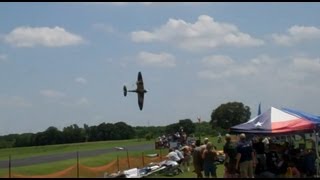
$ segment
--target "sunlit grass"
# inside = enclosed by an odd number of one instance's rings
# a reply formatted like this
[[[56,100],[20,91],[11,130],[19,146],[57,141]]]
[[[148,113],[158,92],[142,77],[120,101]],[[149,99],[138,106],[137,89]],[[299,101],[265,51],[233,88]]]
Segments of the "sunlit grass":
[[[7,160],[9,159],[9,155],[11,155],[11,159],[16,159],[29,157],[43,155],[54,154],[70,152],[83,151],[99,149],[109,148],[117,146],[129,146],[134,145],[145,144],[154,143],[153,141],[149,141],[133,139],[133,140],[111,141],[86,142],[82,143],[64,144],[58,145],[38,146],[26,147],[12,148],[0,149],[0,160]]]

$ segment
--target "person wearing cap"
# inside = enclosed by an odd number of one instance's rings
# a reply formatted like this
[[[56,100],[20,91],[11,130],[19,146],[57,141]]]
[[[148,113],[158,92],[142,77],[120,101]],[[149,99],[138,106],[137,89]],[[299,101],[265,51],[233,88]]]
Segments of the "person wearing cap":
[[[254,173],[253,171],[255,164],[256,163],[252,146],[250,142],[246,141],[246,137],[244,133],[240,134],[240,140],[238,143],[237,148],[236,165],[236,169],[239,169],[240,171],[240,177],[243,178],[252,178],[254,177]]]

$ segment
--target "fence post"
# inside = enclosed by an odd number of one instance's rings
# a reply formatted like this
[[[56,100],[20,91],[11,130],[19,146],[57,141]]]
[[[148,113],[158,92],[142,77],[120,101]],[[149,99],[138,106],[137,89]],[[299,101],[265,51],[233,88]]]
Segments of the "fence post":
[[[128,151],[127,149],[127,157],[128,169],[130,169],[130,164]]]
[[[77,150],[77,178],[79,178],[79,152]]]
[[[11,178],[11,153],[9,156],[9,178]]]
[[[119,155],[117,155],[117,167],[118,173],[120,171],[119,166]]]
[[[144,159],[144,152],[142,152],[142,162],[143,168],[145,164]]]

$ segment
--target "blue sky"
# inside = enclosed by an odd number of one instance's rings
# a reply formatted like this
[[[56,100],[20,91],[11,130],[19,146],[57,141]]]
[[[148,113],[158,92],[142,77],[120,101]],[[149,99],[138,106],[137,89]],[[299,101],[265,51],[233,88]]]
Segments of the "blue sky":
[[[20,2],[10,3],[1,2],[0,8],[0,134],[35,132],[43,131],[51,125],[61,129],[75,123],[82,127],[84,123],[91,126],[106,122],[113,123],[121,121],[133,126],[148,125],[166,125],[177,122],[182,119],[189,118],[194,121],[199,117],[206,121],[210,120],[211,112],[221,104],[235,101],[242,102],[251,108],[252,117],[256,115],[259,102],[262,102],[262,112],[273,106],[277,108],[287,107],[319,115],[320,61],[319,47],[320,43],[320,3],[233,3],[222,2],[192,3],[123,3],[66,3],[53,2],[41,3]],[[134,89],[138,71],[142,71],[146,87],[150,91],[146,94],[143,112],[138,109],[137,98],[134,93],[123,98],[122,89],[124,84],[130,89]]]

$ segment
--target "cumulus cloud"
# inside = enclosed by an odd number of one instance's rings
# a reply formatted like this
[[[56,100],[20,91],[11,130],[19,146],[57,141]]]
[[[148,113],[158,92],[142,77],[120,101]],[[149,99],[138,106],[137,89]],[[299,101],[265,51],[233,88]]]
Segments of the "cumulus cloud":
[[[40,94],[46,97],[53,98],[59,98],[67,96],[65,95],[66,94],[55,90],[45,89],[47,90],[42,90],[41,89]]]
[[[221,79],[231,77],[231,78],[250,77],[256,79],[260,79],[260,81],[268,81],[271,79],[276,79],[283,82],[297,82],[309,80],[314,79],[311,77],[316,77],[320,75],[320,58],[318,57],[312,58],[304,56],[282,57],[278,58],[265,55],[260,55],[254,58],[246,60],[235,60],[227,56],[219,55],[214,55],[212,56],[204,57],[201,62],[204,68],[198,72],[198,77],[204,79]],[[308,76],[308,79],[305,78]]]
[[[211,55],[213,56],[208,56],[203,58],[201,62],[205,68],[205,69],[199,72],[198,73],[198,77],[206,79],[216,79],[229,77],[236,76],[246,76],[255,74],[259,71],[256,67],[249,63],[238,63],[230,57],[229,56],[221,55]]]
[[[287,30],[287,34],[273,34],[272,37],[275,43],[279,44],[280,45],[289,46],[305,41],[309,40],[320,39],[320,29],[316,27],[310,26],[300,26],[294,25],[296,26],[293,26]]]
[[[157,4],[155,3],[160,4],[157,2],[81,2],[82,4],[101,5],[110,5],[123,6],[135,4],[148,5]]]
[[[76,103],[78,105],[87,105],[89,102],[87,98],[85,97],[83,97],[79,99]]]
[[[79,108],[86,107],[90,105],[89,102],[89,101],[86,97],[82,97],[80,98],[73,98],[68,100],[60,101],[59,104],[65,107],[70,108]]]
[[[195,23],[190,23],[180,19],[176,19],[170,18],[167,23],[158,28],[157,28],[152,31],[147,31],[143,30],[139,31],[135,31],[131,33],[131,37],[133,41],[138,43],[159,42],[167,43],[172,44],[184,49],[191,50],[211,49],[213,48],[225,46],[240,47],[246,47],[259,46],[264,44],[264,40],[257,39],[252,37],[248,34],[241,32],[234,24],[223,23],[215,21],[212,17],[205,15],[200,15]]]
[[[86,84],[87,82],[87,80],[85,78],[81,77],[77,77],[75,80],[75,82],[82,84]]]
[[[229,65],[234,63],[233,59],[230,58],[230,57],[222,55],[214,55],[210,56],[203,58],[202,63],[208,66],[224,66]]]
[[[158,54],[154,53],[146,52],[142,51],[144,52],[140,52],[138,56],[138,64],[142,65],[143,66],[163,67],[174,67],[176,66],[175,61],[175,57],[172,55],[168,53],[164,53],[164,52]]]
[[[295,69],[306,72],[320,72],[320,59],[319,57],[317,58],[298,57],[297,57],[293,59],[293,65]]]
[[[198,5],[205,5],[214,2],[80,2],[81,4],[98,5],[114,5],[119,6],[136,5],[143,5],[147,6],[152,5],[178,5],[193,5],[191,6]]]
[[[67,31],[63,28],[57,26],[53,28],[47,27],[18,27],[13,30],[7,35],[4,38],[6,42],[14,46],[19,47],[32,47],[36,46],[57,47],[81,44],[83,42],[83,38],[77,35],[71,33]]]
[[[95,23],[94,25],[93,23],[93,28],[97,30],[102,31],[107,33],[111,33],[115,32],[115,30],[113,26],[102,23]]]
[[[0,97],[0,107],[13,107],[17,108],[17,107],[19,108],[23,107],[21,108],[31,107],[32,105],[32,104],[22,97],[16,96],[13,96],[9,97]]]
[[[4,54],[0,54],[0,62],[4,62],[8,61],[7,57],[8,56]]]

